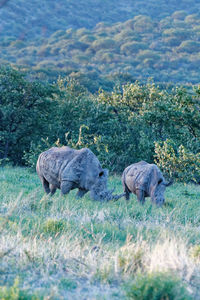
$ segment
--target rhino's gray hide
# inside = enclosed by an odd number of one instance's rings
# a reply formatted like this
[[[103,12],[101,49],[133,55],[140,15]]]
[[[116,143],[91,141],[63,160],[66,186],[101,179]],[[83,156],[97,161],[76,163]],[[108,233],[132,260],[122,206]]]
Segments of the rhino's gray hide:
[[[67,194],[71,190],[76,188],[80,189],[79,190],[76,196],[81,197],[90,190],[91,193],[91,197],[96,200],[104,200],[117,199],[122,196],[113,196],[111,191],[108,191],[107,186],[108,171],[102,168],[99,161],[95,155],[88,148],[84,148],[80,150],[77,150],[64,146],[60,148],[54,147],[40,154],[37,163],[36,169],[39,176],[43,185],[45,192],[48,193],[54,194],[57,188],[61,190],[62,194]]]
[[[146,197],[151,197],[152,202],[156,203],[159,207],[165,202],[164,196],[165,188],[169,185],[165,180],[159,168],[154,164],[150,164],[144,161],[139,162],[128,166],[124,171],[122,177],[122,182],[125,194],[126,200],[128,200],[131,192],[136,194],[139,202],[144,203]]]

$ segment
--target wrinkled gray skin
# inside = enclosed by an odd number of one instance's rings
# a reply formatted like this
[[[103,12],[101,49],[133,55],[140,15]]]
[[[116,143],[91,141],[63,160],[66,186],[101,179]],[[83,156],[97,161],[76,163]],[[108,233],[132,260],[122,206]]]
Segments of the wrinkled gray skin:
[[[56,191],[56,189],[61,189],[61,193],[65,194],[69,193],[72,189],[78,188],[77,197],[83,197],[89,190],[91,197],[95,200],[109,200],[114,199],[116,200],[125,195],[112,195],[112,191],[108,191],[107,186],[108,170],[102,168],[96,156],[89,149],[85,148],[79,150],[75,150],[65,146],[60,148],[54,147],[40,154],[37,162],[36,169],[42,183],[44,189],[47,194],[53,195]]]
[[[131,192],[136,194],[138,201],[143,205],[145,201],[145,197],[151,197],[151,201],[158,206],[162,206],[165,201],[164,194],[166,187],[170,185],[173,182],[167,183],[165,180],[159,168],[154,164],[150,164],[144,161],[139,162],[131,165],[127,167],[124,171],[122,175],[122,182],[125,194],[125,200],[129,200]]]

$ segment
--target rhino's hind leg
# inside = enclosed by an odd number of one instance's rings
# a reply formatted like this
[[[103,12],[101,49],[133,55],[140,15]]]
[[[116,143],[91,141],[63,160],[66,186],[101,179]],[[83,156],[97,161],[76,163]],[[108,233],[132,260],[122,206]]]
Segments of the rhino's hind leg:
[[[124,182],[123,185],[123,189],[125,193],[125,199],[128,201],[130,198],[130,192],[128,188]]]
[[[79,189],[76,195],[77,198],[82,198],[88,191],[84,189]]]
[[[57,188],[53,185],[51,184],[50,184],[50,192],[52,197],[55,193]]]
[[[44,189],[47,194],[51,193],[50,192],[49,183],[44,177],[41,177],[42,184]]]
[[[145,196],[144,198],[145,194],[144,191],[139,189],[137,189],[136,192],[137,200],[142,204],[144,204],[145,200]]]

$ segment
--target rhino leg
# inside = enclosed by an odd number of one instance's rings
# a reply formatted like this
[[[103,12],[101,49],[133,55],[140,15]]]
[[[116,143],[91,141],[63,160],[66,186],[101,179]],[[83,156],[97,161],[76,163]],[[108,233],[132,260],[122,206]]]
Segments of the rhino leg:
[[[56,190],[57,189],[54,185],[50,184],[50,190],[51,196],[55,194]]]
[[[137,200],[142,204],[144,204],[145,200],[145,194],[143,190],[137,189],[136,192]]]
[[[60,189],[61,187],[61,192],[63,195],[69,193],[71,189],[72,190],[74,186],[74,183],[70,181],[62,181],[61,184]]]
[[[43,187],[46,193],[49,194],[50,192],[49,183],[44,177],[40,177]]]
[[[128,188],[124,182],[123,183],[123,189],[125,193],[125,199],[128,201],[130,198],[130,192]]]
[[[77,198],[82,198],[88,191],[84,189],[79,189],[76,195]]]

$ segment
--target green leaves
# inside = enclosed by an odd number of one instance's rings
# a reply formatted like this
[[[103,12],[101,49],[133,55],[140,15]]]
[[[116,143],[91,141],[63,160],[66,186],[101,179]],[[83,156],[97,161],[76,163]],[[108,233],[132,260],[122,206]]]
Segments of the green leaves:
[[[50,115],[54,106],[54,102],[50,100],[58,89],[53,86],[42,84],[38,82],[30,82],[26,80],[24,75],[11,68],[0,68],[0,117],[1,121],[0,126],[0,135],[1,139],[0,150],[0,158],[10,158],[15,163],[21,163],[24,150],[29,149],[30,143],[40,135],[41,137],[48,135],[48,120],[52,118]]]

